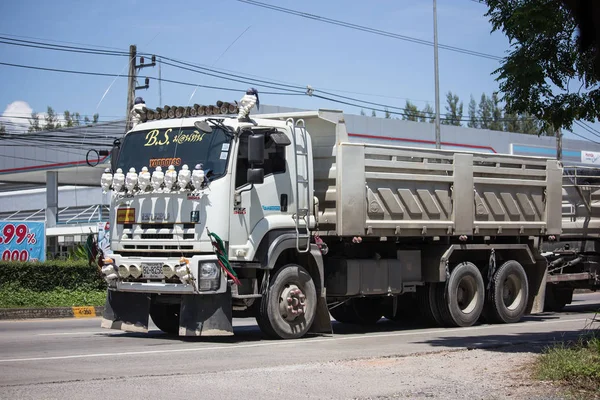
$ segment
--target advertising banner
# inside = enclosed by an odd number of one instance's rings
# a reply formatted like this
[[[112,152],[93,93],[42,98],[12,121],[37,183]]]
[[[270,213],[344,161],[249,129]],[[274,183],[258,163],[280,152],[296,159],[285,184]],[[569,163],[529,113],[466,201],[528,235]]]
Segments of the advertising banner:
[[[98,225],[98,246],[102,251],[105,256],[112,254],[110,247],[110,239],[109,228],[110,226],[108,222],[99,222]]]
[[[11,221],[0,221],[0,253],[2,261],[45,261],[46,257],[45,234],[45,222]]]
[[[595,165],[600,165],[600,152],[584,151],[586,150],[582,151],[581,152],[581,162],[583,163]]]

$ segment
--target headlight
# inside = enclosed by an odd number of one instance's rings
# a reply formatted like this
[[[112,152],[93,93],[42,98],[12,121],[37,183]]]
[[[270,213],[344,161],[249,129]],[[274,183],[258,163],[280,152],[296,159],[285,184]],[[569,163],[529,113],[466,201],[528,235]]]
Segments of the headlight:
[[[172,278],[175,274],[175,269],[173,266],[165,264],[165,265],[162,266],[162,271],[166,278]]]
[[[125,265],[120,265],[118,268],[118,272],[120,277],[124,278],[128,277],[130,275],[129,266]]]
[[[132,277],[136,279],[140,277],[142,275],[142,271],[140,267],[140,266],[134,264],[129,266],[129,270]]]
[[[199,282],[199,290],[214,290],[218,289],[220,282],[220,270],[218,266],[215,262],[204,262],[199,265],[199,273],[200,277]]]
[[[210,263],[202,263],[200,267],[200,279],[213,279],[217,278],[219,270],[217,264],[212,262],[208,262]]]

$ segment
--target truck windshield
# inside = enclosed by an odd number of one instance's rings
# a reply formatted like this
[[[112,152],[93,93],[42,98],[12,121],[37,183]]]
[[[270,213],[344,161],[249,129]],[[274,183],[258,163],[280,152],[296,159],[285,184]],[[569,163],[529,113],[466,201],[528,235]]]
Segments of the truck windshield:
[[[192,171],[196,164],[202,164],[204,171],[212,170],[212,176],[217,177],[225,174],[230,144],[230,139],[221,128],[215,127],[212,133],[201,132],[193,127],[175,128],[164,128],[132,132],[127,135],[122,144],[117,167],[126,172],[133,166],[138,172],[145,166],[151,171],[160,165],[165,171],[168,166],[173,165],[178,169],[186,163]]]

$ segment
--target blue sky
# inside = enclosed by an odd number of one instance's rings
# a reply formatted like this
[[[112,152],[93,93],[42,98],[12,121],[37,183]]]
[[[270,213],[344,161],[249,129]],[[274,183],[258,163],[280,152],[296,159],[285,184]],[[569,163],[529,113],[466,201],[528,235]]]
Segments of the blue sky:
[[[139,51],[175,58],[220,69],[303,86],[309,84],[317,89],[341,91],[337,93],[402,108],[408,98],[421,108],[428,102],[434,105],[433,47],[373,35],[256,7],[233,0],[213,1],[181,1],[129,0],[96,2],[59,0],[46,2],[22,0],[17,2],[0,2],[0,33],[57,42],[68,42],[127,50],[130,44],[136,44]],[[27,112],[26,102],[34,111],[43,112],[48,104],[60,112],[68,110],[90,115],[99,112],[101,120],[121,118],[125,112],[127,78],[94,77],[28,70],[0,65],[0,110],[11,115]],[[423,0],[380,0],[369,3],[353,0],[303,1],[263,0],[272,4],[426,40],[433,40],[432,2]],[[508,49],[508,40],[500,33],[490,34],[491,26],[484,14],[487,7],[472,0],[438,0],[438,31],[440,43],[500,56]],[[499,87],[490,73],[499,65],[497,61],[441,50],[439,56],[441,103],[443,112],[445,93],[450,90],[458,94],[465,105],[465,116],[470,94],[478,100],[482,92],[489,94]],[[127,58],[59,52],[0,44],[0,60],[12,63],[64,69],[127,74]],[[213,103],[217,100],[237,100],[249,85],[210,77],[163,65],[162,78],[239,89],[239,93],[198,88],[190,103]],[[314,109],[320,107],[342,109],[357,114],[359,109],[305,96],[279,96],[262,94],[261,103]],[[162,83],[163,104],[188,104],[194,88]],[[153,81],[149,90],[139,91],[150,107],[158,107],[158,84]],[[157,76],[158,68],[145,68],[140,75]],[[223,54],[226,48],[244,31],[243,35]]]

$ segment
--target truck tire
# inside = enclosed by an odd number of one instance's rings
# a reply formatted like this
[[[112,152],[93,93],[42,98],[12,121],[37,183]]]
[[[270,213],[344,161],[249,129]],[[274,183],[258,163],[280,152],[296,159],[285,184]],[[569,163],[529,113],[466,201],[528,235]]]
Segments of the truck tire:
[[[480,270],[472,263],[468,262],[464,262],[454,267],[446,284],[440,284],[442,285],[438,292],[438,308],[445,326],[458,327],[465,327],[474,325],[480,317],[485,304],[485,286]]]
[[[520,321],[524,315],[528,299],[528,281],[526,273],[521,264],[514,260],[510,260],[501,265],[492,278],[491,286],[488,292],[486,320],[492,323],[515,323]]]
[[[420,312],[422,322],[423,322],[429,325],[443,326],[444,322],[438,307],[438,298],[441,286],[443,288],[444,283],[435,283],[429,282],[423,286],[417,288],[418,307]]]
[[[574,289],[570,288],[559,287],[554,284],[546,284],[546,292],[544,306],[544,311],[554,312],[558,312],[562,311],[564,307],[572,302],[573,293]]]
[[[330,310],[330,313],[337,322],[361,325],[372,325],[376,323],[381,319],[382,315],[381,299],[376,297],[363,297],[361,298],[353,298],[347,301],[343,304]]]
[[[308,332],[315,318],[317,303],[316,289],[311,275],[301,266],[294,264],[289,264],[284,266],[271,276],[269,284],[261,299],[257,321],[261,330],[266,336],[276,339],[293,339],[302,337]]]
[[[150,308],[150,316],[155,325],[162,331],[169,334],[178,334],[179,330],[179,320],[180,304],[161,304],[153,303]]]
[[[418,316],[418,298],[416,297],[416,293],[409,293],[397,296],[397,308],[395,316],[393,313],[393,305],[391,301],[384,305],[384,317],[389,320],[396,322],[402,322],[407,321],[414,318]]]

